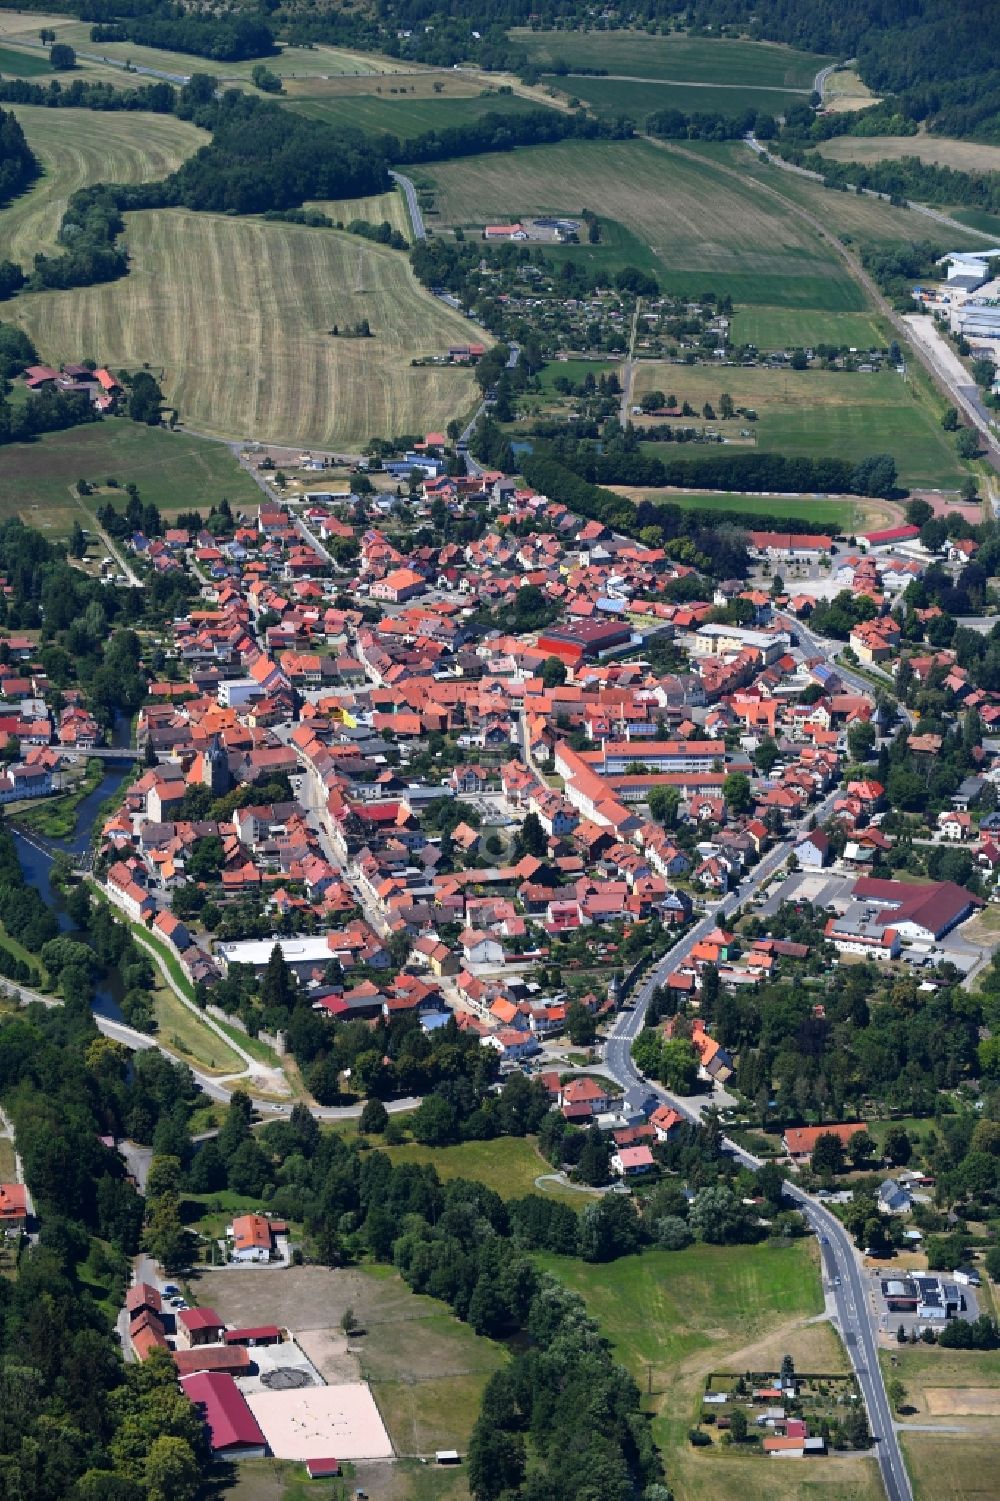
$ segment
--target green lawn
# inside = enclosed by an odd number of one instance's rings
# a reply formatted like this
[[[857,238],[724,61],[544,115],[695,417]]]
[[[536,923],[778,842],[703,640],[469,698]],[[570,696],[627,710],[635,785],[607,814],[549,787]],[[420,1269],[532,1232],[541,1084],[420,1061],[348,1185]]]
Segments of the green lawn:
[[[245,1066],[238,1054],[231,1048],[182,1002],[164,981],[156,986],[154,1005],[160,1040],[167,1046],[181,1053],[186,1060],[209,1072],[222,1074],[241,1072]]]
[[[728,392],[737,406],[757,411],[757,421],[748,424],[737,419],[715,425],[734,440],[742,430],[751,430],[758,449],[811,458],[840,457],[855,462],[868,455],[889,452],[895,458],[902,484],[956,489],[967,469],[941,426],[937,398],[932,396],[917,367],[911,370],[905,382],[893,369],[870,374],[812,369],[800,372],[739,367],[676,366],[646,360],[638,366],[635,393],[658,389],[689,403],[699,413],[706,401],[717,407],[721,392]]]
[[[810,347],[823,343],[862,349],[885,347],[887,341],[880,333],[874,320],[865,314],[758,306],[737,309],[731,325],[731,340],[736,345],[751,344],[761,350],[783,350],[791,348]]]
[[[561,378],[568,380],[575,384],[585,379],[588,374],[592,374],[596,380],[613,367],[610,360],[592,360],[570,359],[550,361],[539,374],[539,383],[543,391],[548,394],[555,392],[555,382]]]
[[[76,519],[87,523],[73,489],[79,477],[101,485],[108,476],[116,478],[121,489],[109,495],[121,499],[125,483],[135,482],[144,501],[153,501],[166,514],[198,508],[206,515],[210,506],[226,496],[234,505],[254,506],[261,493],[224,445],[187,434],[146,427],[121,417],[62,432],[49,433],[31,443],[5,446],[0,471],[0,518],[19,513],[28,523],[59,537],[69,534]]]
[[[727,1364],[726,1351],[766,1333],[776,1324],[821,1312],[823,1302],[814,1244],[805,1240],[777,1249],[767,1245],[720,1247],[699,1244],[677,1253],[653,1250],[598,1266],[572,1258],[544,1255],[538,1260],[584,1299],[590,1312],[610,1339],[619,1358],[644,1384],[651,1371],[654,1392],[670,1388],[676,1366],[688,1356],[718,1344],[718,1364]],[[672,1422],[687,1426],[686,1414],[674,1413]]]
[[[14,1144],[8,1136],[0,1137],[0,1183],[10,1183],[14,1181],[15,1165],[15,1153]]]
[[[577,67],[601,67],[611,74],[714,84],[753,84],[775,88],[811,90],[816,72],[832,59],[774,44],[681,35],[654,36],[642,31],[536,31],[516,28],[510,35],[515,43],[526,50],[536,65],[543,69],[558,59]]]
[[[377,95],[373,93],[314,99],[303,97],[290,100],[287,107],[298,113],[338,126],[348,126],[374,134],[389,133],[404,141],[429,131],[464,126],[489,113],[516,114],[539,109],[540,104],[517,95],[488,94],[476,97],[430,98],[415,97],[411,99]]]
[[[47,55],[37,51],[23,51],[5,46],[0,46],[0,74],[26,78],[33,78],[43,74],[55,76]],[[63,74],[59,77],[64,79],[67,75]]]
[[[784,90],[734,86],[716,87],[678,82],[661,83],[611,78],[571,76],[567,77],[546,76],[542,81],[577,97],[589,105],[597,115],[607,118],[626,116],[642,129],[649,114],[666,109],[677,109],[686,114],[707,113],[739,115],[750,108],[778,116],[783,114],[791,105],[804,102],[804,95]]]
[[[461,1177],[481,1182],[506,1198],[519,1197],[533,1191],[554,1192],[578,1208],[589,1202],[589,1195],[572,1189],[559,1189],[552,1185],[535,1191],[535,1178],[552,1171],[551,1167],[538,1153],[531,1139],[503,1137],[491,1141],[472,1141],[441,1148],[434,1148],[412,1143],[385,1149],[394,1163],[432,1163],[443,1181]]]

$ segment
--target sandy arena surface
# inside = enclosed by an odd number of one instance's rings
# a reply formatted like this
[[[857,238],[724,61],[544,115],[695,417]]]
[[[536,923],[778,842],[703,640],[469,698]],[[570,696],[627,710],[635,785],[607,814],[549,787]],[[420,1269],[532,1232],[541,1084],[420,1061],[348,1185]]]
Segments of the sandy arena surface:
[[[924,1395],[929,1413],[936,1415],[964,1415],[1000,1416],[1000,1389],[969,1387],[926,1388]]]
[[[357,1382],[347,1385],[318,1387],[286,1391],[247,1392],[246,1399],[276,1458],[300,1460],[330,1457],[347,1460],[388,1458],[392,1456],[392,1446],[378,1410],[367,1384]]]

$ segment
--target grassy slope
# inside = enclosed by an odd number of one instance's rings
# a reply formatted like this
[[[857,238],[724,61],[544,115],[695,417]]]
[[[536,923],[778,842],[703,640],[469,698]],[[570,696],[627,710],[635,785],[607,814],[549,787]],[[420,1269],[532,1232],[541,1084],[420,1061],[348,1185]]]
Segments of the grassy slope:
[[[126,227],[132,267],[128,277],[111,285],[19,297],[9,314],[31,333],[45,359],[69,358],[94,350],[114,366],[149,362],[163,369],[163,390],[189,426],[230,436],[329,444],[361,444],[373,435],[440,427],[471,404],[472,376],[457,369],[411,369],[410,359],[477,336],[473,327],[418,286],[403,254],[336,232],[172,210],[130,214]],[[342,327],[367,317],[373,339],[332,338],[327,331],[335,322]]]
[[[684,1437],[698,1410],[707,1372],[713,1369],[739,1370],[777,1364],[786,1349],[803,1366],[843,1370],[843,1353],[829,1329],[804,1326],[803,1320],[821,1310],[822,1300],[814,1244],[803,1242],[785,1248],[696,1246],[680,1253],[652,1252],[597,1267],[566,1258],[544,1257],[544,1263],[584,1298],[620,1357],[650,1397],[654,1436],[663,1454],[667,1480],[678,1501],[740,1496],[741,1501],[799,1501],[805,1478],[800,1466],[771,1465],[758,1456],[728,1454],[720,1449],[692,1451]],[[839,1460],[808,1467],[808,1493],[821,1501],[875,1501],[881,1494],[872,1460]]]
[[[644,142],[570,142],[524,150],[513,157],[482,156],[426,168],[423,174],[436,182],[442,222],[479,225],[492,219],[541,212],[576,212],[588,205],[602,220],[611,219],[648,246],[665,286],[695,295],[709,286],[738,302],[861,312],[864,305],[860,290],[813,230],[775,209],[757,193],[713,172],[709,161],[702,166]],[[588,259],[587,246],[571,253]]]
[[[37,78],[41,75],[54,76],[53,71],[46,55],[39,51],[23,50],[6,46],[0,46],[0,72],[19,78]]]
[[[112,475],[121,485],[136,482],[144,499],[152,501],[165,511],[196,508],[204,513],[224,496],[234,504],[252,505],[261,493],[224,446],[178,432],[152,429],[119,418],[64,432],[48,434],[33,443],[6,446],[0,468],[0,518],[15,514],[52,535],[68,535],[76,519],[86,526],[87,518],[75,495],[74,483],[81,476],[97,483]],[[78,352],[65,351],[68,359]]]
[[[374,94],[360,95],[352,94],[337,98],[314,99],[306,98],[290,100],[288,107],[299,113],[338,126],[349,126],[373,133],[391,133],[403,141],[429,130],[441,130],[468,124],[489,113],[516,114],[538,109],[538,104],[517,95],[491,95],[472,97],[435,98],[393,98]]]
[[[394,189],[386,193],[346,200],[318,200],[307,203],[305,207],[322,211],[335,223],[349,224],[354,220],[363,220],[377,225],[387,221],[409,240],[412,228],[405,200],[400,189]]]
[[[646,78],[723,84],[753,84],[789,89],[811,89],[816,71],[832,59],[798,51],[778,45],[682,36],[650,36],[643,32],[534,32],[523,28],[512,31],[512,39],[542,68],[559,58],[574,66],[606,68],[610,74],[625,74]]]
[[[81,188],[102,181],[130,184],[158,180],[168,175],[208,140],[208,134],[188,122],[166,116],[136,112],[104,113],[87,110],[59,110],[19,105],[12,108],[24,131],[29,144],[40,160],[44,175],[28,192],[0,212],[0,258],[11,258],[29,267],[37,251],[53,251],[61,218],[71,193]]]
[[[902,479],[909,484],[950,487],[958,484],[965,470],[919,383],[903,380],[893,372],[851,375],[843,372],[758,370],[751,368],[712,369],[641,362],[637,369],[635,393],[658,388],[689,402],[699,413],[706,400],[717,406],[720,393],[728,390],[737,405],[756,409],[759,419],[753,426],[758,448],[789,454],[857,460],[872,453],[891,452],[896,459]],[[716,424],[733,436],[745,425],[733,418],[728,424]]]
[[[432,1163],[443,1181],[462,1176],[483,1183],[505,1198],[520,1197],[535,1190],[535,1179],[553,1170],[537,1151],[531,1139],[501,1138],[494,1141],[462,1143],[458,1145],[436,1149],[412,1143],[385,1149],[394,1163]],[[586,1205],[589,1196],[580,1191],[549,1186],[538,1191],[554,1193],[576,1207]]]

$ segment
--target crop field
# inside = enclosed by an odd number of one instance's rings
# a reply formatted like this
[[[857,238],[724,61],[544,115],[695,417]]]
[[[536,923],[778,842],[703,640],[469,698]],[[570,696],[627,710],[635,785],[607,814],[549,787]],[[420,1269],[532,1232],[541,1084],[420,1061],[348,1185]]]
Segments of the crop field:
[[[752,85],[713,85],[675,82],[658,82],[599,77],[559,77],[547,74],[543,81],[583,100],[601,117],[627,116],[641,127],[650,112],[671,108],[687,113],[708,112],[735,116],[748,109],[756,109],[779,116],[793,103],[802,103],[806,96]]]
[[[921,133],[915,136],[901,137],[861,137],[841,136],[822,143],[819,148],[823,155],[833,160],[868,163],[886,160],[897,161],[907,157],[915,157],[926,163],[942,165],[968,172],[1000,171],[1000,146]]]
[[[370,94],[355,94],[319,99],[305,97],[291,101],[288,107],[299,113],[338,126],[348,126],[373,134],[391,133],[403,142],[428,131],[467,125],[490,113],[511,114],[523,113],[537,109],[539,104],[516,95],[502,95],[494,93],[469,97],[404,98]]]
[[[874,347],[885,347],[889,340],[881,335],[874,320],[866,314],[852,313],[828,313],[817,310],[764,307],[748,307],[736,309],[730,331],[732,340],[736,345],[751,344],[762,350],[780,350],[809,347],[825,343],[865,350]]]
[[[408,239],[412,238],[412,228],[405,200],[401,189],[394,188],[385,193],[350,199],[309,201],[304,207],[324,212],[334,223],[349,224],[356,219],[379,225],[386,221]]]
[[[199,508],[206,516],[210,506],[225,497],[234,505],[251,506],[261,493],[224,445],[186,434],[138,425],[125,418],[111,418],[85,427],[47,434],[30,443],[6,446],[0,468],[0,520],[15,514],[52,537],[68,536],[76,520],[89,524],[74,488],[79,477],[101,487],[109,476],[117,479],[120,496],[126,483],[135,482],[144,500],[153,501],[165,514]]]
[[[707,288],[732,295],[735,302],[785,307],[812,307],[833,311],[863,311],[863,293],[815,231],[770,204],[760,194],[703,164],[645,142],[567,142],[525,149],[512,157],[485,155],[425,168],[422,175],[434,181],[442,223],[467,225],[537,213],[579,213],[583,206],[618,223],[647,247],[665,287],[696,296]]]
[[[470,373],[456,368],[411,368],[412,359],[476,337],[478,331],[418,285],[403,254],[333,231],[170,210],[129,214],[126,233],[133,268],[125,279],[103,286],[22,296],[10,305],[9,316],[29,331],[43,358],[57,360],[96,351],[112,366],[134,367],[146,361],[161,371],[165,396],[190,428],[227,436],[328,446],[362,444],[373,435],[439,428],[471,406],[475,387]],[[347,328],[363,319],[369,321],[372,338],[333,337],[331,327]]]
[[[973,1434],[966,1432],[949,1435],[908,1432],[900,1436],[913,1487],[915,1501],[992,1501],[996,1494],[996,1478],[1000,1462],[1000,1442],[994,1422],[992,1433],[981,1430]]]
[[[169,116],[137,112],[107,113],[81,109],[48,109],[42,106],[13,105],[13,110],[42,166],[44,175],[25,193],[0,212],[0,258],[11,258],[30,268],[35,253],[55,249],[57,232],[70,195],[79,189],[100,181],[131,184],[158,180],[168,175],[208,140],[208,134],[192,124]]]
[[[628,75],[636,78],[712,84],[753,85],[810,91],[816,72],[832,59],[774,44],[682,36],[653,36],[636,31],[540,32],[515,28],[511,34],[512,41],[523,47],[540,70],[560,59],[571,66],[607,68],[609,74]]]
[[[861,373],[693,367],[642,361],[637,367],[635,393],[658,390],[688,402],[699,414],[706,401],[717,407],[720,394],[727,390],[736,405],[757,411],[758,420],[750,425],[737,418],[711,424],[733,437],[750,427],[761,450],[812,457],[841,457],[855,461],[874,453],[893,453],[902,479],[908,485],[956,488],[965,470],[943,430],[920,382],[904,381],[895,372]]]

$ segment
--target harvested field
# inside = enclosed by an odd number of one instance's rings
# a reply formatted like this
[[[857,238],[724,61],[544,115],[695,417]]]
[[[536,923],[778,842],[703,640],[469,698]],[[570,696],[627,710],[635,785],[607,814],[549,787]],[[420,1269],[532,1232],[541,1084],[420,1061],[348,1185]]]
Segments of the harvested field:
[[[978,1431],[974,1434],[937,1435],[929,1433],[907,1432],[900,1436],[912,1483],[915,1501],[994,1501],[997,1493],[997,1474],[1000,1467],[1000,1438],[985,1431]]]
[[[928,1387],[923,1391],[928,1410],[932,1415],[965,1415],[1000,1416],[1000,1389],[965,1387],[961,1388],[951,1387],[936,1388]]]
[[[652,255],[652,266],[668,289],[698,295],[707,288],[731,295],[736,303],[860,312],[864,309],[863,293],[816,231],[732,176],[716,173],[710,160],[699,161],[643,141],[615,142],[568,141],[554,145],[528,148],[512,156],[487,155],[434,165],[420,171],[435,184],[442,223],[468,225],[544,213],[578,214],[584,205],[620,227]],[[597,262],[606,253],[602,246],[566,248],[565,255]]]
[[[824,108],[831,112],[844,112],[865,108],[877,102],[877,98],[863,81],[854,69],[839,69],[827,77],[823,96]]]
[[[361,220],[377,225],[387,221],[409,240],[413,232],[405,200],[400,189],[395,188],[385,193],[351,199],[310,201],[305,207],[323,212],[335,223],[348,224],[355,220]]]
[[[411,360],[478,337],[480,332],[418,285],[403,254],[338,232],[174,210],[129,214],[126,231],[132,266],[127,278],[108,285],[19,297],[7,314],[30,332],[43,358],[57,360],[96,350],[112,366],[134,367],[145,361],[163,370],[162,389],[187,426],[225,436],[328,446],[361,445],[373,435],[441,428],[471,405],[475,391],[471,373],[455,368],[412,368]],[[373,338],[332,337],[334,324],[343,330],[363,319],[369,321]],[[185,274],[190,265],[200,268],[197,278]]]
[[[966,172],[1000,171],[1000,146],[971,141],[959,140],[920,132],[917,136],[899,137],[861,137],[841,136],[821,143],[818,148],[824,156],[832,160],[868,163],[886,160],[896,161],[913,156],[926,163],[946,166]]]
[[[43,168],[43,177],[27,192],[0,212],[0,258],[11,258],[30,268],[35,253],[55,250],[58,227],[72,192],[101,181],[130,184],[161,180],[210,139],[208,133],[188,122],[169,116],[139,112],[107,113],[81,109],[49,109],[42,106],[14,105],[13,110]]]

